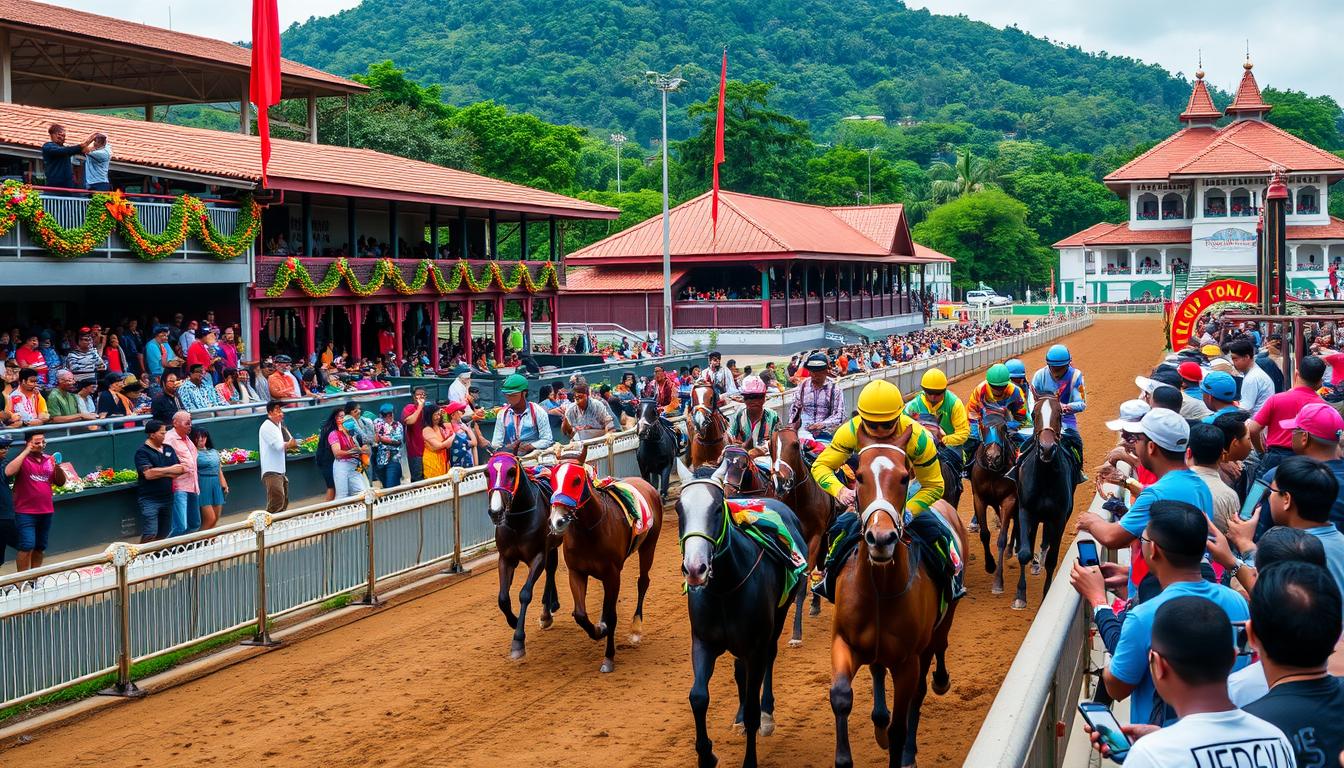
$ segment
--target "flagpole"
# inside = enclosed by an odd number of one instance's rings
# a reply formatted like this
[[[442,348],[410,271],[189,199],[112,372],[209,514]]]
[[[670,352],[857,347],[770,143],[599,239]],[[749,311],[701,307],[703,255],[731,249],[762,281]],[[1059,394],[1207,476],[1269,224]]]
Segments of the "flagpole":
[[[685,81],[674,69],[671,73],[662,74],[652,71],[646,72],[646,76],[652,85],[662,93],[662,117],[661,121],[662,141],[662,163],[663,209],[662,213],[663,235],[663,334],[667,337],[662,339],[663,354],[671,354],[673,313],[672,303],[670,257],[669,181],[668,162],[667,107],[668,94],[680,88]]]

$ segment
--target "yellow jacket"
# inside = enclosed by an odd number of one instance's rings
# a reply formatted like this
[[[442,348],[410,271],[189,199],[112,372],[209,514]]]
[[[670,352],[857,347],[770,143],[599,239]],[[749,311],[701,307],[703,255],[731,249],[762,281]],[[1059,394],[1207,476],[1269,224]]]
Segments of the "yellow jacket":
[[[930,415],[936,419],[943,433],[943,444],[949,447],[961,446],[970,439],[970,428],[967,409],[959,398],[951,392],[947,391],[938,407],[933,407],[922,392],[915,396],[905,407],[905,413],[918,420],[921,415]]]
[[[930,508],[932,504],[943,497],[945,490],[934,441],[924,427],[905,414],[898,418],[896,435],[909,428],[913,430],[906,449],[920,487],[919,491],[907,499],[905,509],[916,515]],[[836,498],[844,486],[835,473],[858,449],[857,431],[861,422],[860,417],[854,417],[837,430],[831,443],[816,460],[812,466],[812,476],[821,488]]]

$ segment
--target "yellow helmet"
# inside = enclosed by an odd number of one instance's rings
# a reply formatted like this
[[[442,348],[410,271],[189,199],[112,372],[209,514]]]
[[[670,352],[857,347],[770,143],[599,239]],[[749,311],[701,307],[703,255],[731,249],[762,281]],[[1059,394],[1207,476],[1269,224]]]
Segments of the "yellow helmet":
[[[932,390],[945,390],[948,386],[948,380],[946,375],[940,369],[936,368],[929,368],[923,375],[921,381],[921,388]]]
[[[879,423],[895,421],[903,411],[904,399],[898,387],[888,380],[877,380],[871,382],[864,387],[859,396],[857,406],[860,417],[866,421]]]

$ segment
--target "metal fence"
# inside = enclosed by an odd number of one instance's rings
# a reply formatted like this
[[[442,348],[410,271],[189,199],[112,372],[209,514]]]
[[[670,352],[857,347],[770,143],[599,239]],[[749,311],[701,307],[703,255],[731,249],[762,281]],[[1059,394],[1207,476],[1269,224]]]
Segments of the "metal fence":
[[[267,621],[355,590],[368,602],[376,601],[379,581],[438,563],[456,569],[464,559],[493,545],[494,529],[487,515],[484,468],[477,467],[390,489],[368,491],[365,495],[297,508],[273,515],[256,511],[245,521],[145,545],[114,543],[103,553],[0,577],[0,653],[8,661],[0,666],[0,707],[22,703],[70,685],[115,672],[117,691],[132,690],[131,664],[254,625],[257,642],[268,642]],[[846,406],[852,409],[858,391],[873,378],[888,378],[910,393],[923,370],[936,365],[954,379],[1091,325],[1091,317],[1084,316],[956,353],[839,379]],[[637,476],[637,437],[630,430],[587,442],[589,460],[601,474]],[[767,403],[782,412],[786,402],[776,395]],[[1051,599],[1071,589],[1056,589]]]

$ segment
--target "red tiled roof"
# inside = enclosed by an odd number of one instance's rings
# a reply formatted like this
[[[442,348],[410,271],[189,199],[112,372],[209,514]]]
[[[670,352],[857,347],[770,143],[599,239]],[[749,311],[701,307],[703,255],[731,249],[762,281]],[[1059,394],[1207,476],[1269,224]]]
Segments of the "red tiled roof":
[[[199,59],[216,67],[222,66],[239,70],[245,77],[250,70],[251,51],[221,40],[189,34],[30,0],[0,0],[0,25],[58,33],[63,36],[81,38],[100,46],[108,44],[145,50],[173,58]],[[340,92],[358,92],[368,90],[364,85],[293,61],[283,60],[281,73],[285,79],[303,82],[309,86],[317,85]]]
[[[955,262],[955,259],[933,249],[918,243],[914,243],[914,255],[922,261],[929,262]]]
[[[1187,244],[1191,242],[1191,228],[1171,229],[1133,230],[1126,224],[1099,223],[1055,243],[1053,248],[1077,247],[1107,245],[1140,245]]]
[[[1326,239],[1344,239],[1344,220],[1331,216],[1328,224],[1320,225],[1291,225],[1286,227],[1286,239],[1291,240]]]
[[[717,239],[713,238],[711,224],[711,194],[707,192],[670,210],[671,255],[703,261],[715,256],[768,257],[798,256],[864,258],[879,261],[912,261],[913,247],[906,251],[902,244],[910,241],[901,205],[831,208],[733,192],[721,191]],[[661,216],[657,216],[568,255],[567,262],[574,264],[627,263],[660,261],[663,247]]]
[[[1242,113],[1265,113],[1272,109],[1271,105],[1264,102],[1260,90],[1252,72],[1252,64],[1249,60],[1244,63],[1244,73],[1233,101],[1226,109],[1226,114],[1231,115]]]
[[[1107,184],[1146,180],[1163,180],[1175,176],[1267,173],[1271,165],[1281,165],[1290,172],[1322,172],[1332,174],[1344,174],[1344,159],[1302,140],[1271,124],[1258,120],[1243,120],[1221,128],[1198,127],[1184,129],[1105,177]]]
[[[664,283],[661,268],[583,267],[567,271],[565,287],[566,292],[626,292],[639,291],[648,292],[661,290]],[[685,275],[686,269],[672,269],[670,273],[673,285]]]
[[[1196,79],[1186,110],[1180,116],[1180,120],[1185,121],[1208,119],[1219,119],[1223,114],[1215,107],[1203,79],[1203,71],[1197,72]]]
[[[268,174],[271,188],[453,205],[476,206],[584,218],[615,218],[619,212],[613,208],[462,171],[369,150],[274,139]],[[113,162],[256,183],[260,180],[259,137],[226,132],[12,104],[0,104],[0,144],[37,151],[47,139],[47,126],[55,121],[64,125],[72,138],[80,139],[98,130],[108,135],[113,151]]]

